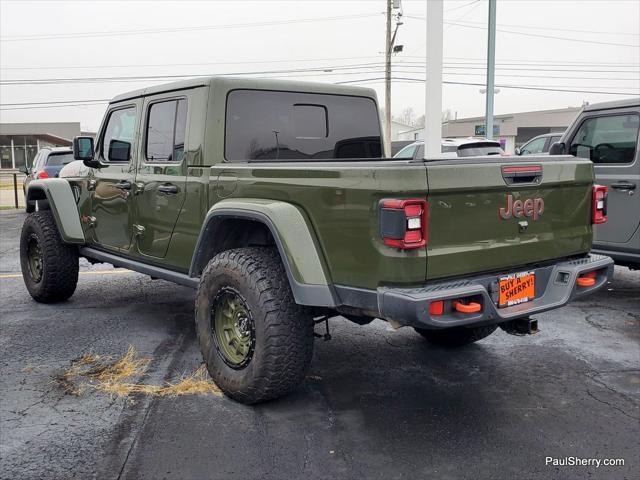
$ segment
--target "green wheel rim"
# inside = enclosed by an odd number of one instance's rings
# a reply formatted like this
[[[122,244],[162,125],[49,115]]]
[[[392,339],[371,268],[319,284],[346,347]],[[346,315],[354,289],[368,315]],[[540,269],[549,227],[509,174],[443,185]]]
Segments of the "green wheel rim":
[[[235,369],[241,369],[247,366],[251,360],[255,346],[255,330],[252,315],[243,297],[235,290],[228,288],[223,288],[216,296],[213,302],[211,313],[212,321],[212,331],[217,349],[226,364]]]
[[[37,236],[33,234],[28,238],[27,249],[27,254],[29,270],[32,279],[35,283],[39,283],[42,279],[43,275],[43,255]]]

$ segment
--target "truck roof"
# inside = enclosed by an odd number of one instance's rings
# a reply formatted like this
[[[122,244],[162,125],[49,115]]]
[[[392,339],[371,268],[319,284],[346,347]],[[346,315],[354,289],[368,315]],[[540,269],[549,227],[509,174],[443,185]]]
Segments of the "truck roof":
[[[138,89],[115,96],[109,103],[114,103],[148,95],[214,85],[228,89],[258,89],[288,91],[360,96],[377,98],[374,89],[362,87],[331,84],[327,83],[295,81],[288,80],[252,78],[224,76],[208,76],[199,78],[194,78]]]
[[[584,107],[583,111],[589,111],[619,108],[635,107],[640,105],[640,97],[633,97],[625,99],[591,104]]]

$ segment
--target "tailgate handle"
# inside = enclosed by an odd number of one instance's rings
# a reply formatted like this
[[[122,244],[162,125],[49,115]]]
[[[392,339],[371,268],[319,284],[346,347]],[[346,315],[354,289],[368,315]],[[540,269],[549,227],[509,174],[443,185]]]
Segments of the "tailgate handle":
[[[542,165],[519,165],[517,166],[502,166],[501,169],[503,178],[508,185],[519,184],[540,183],[542,176]]]
[[[629,182],[621,181],[623,182],[618,182],[611,184],[611,188],[615,189],[624,190],[633,190],[636,188],[636,184]]]

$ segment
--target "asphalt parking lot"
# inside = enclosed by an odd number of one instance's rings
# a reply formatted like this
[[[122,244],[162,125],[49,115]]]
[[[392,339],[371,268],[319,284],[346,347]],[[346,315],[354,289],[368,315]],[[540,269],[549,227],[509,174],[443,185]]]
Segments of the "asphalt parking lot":
[[[75,478],[192,478],[239,479],[326,478],[474,478],[638,478],[640,474],[640,273],[616,267],[615,276],[608,288],[591,297],[538,317],[541,333],[521,338],[499,331],[479,343],[454,351],[430,346],[410,329],[391,330],[381,320],[363,327],[338,319],[331,320],[333,340],[317,340],[309,377],[295,393],[282,399],[251,408],[217,395],[151,396],[139,394],[121,398],[92,388],[78,395],[68,391],[60,380],[74,360],[88,353],[119,356],[132,344],[140,354],[153,359],[144,381],[162,383],[196,370],[202,364],[193,329],[193,290],[130,272],[110,271],[111,266],[83,264],[78,289],[69,302],[55,305],[40,305],[31,300],[19,275],[18,237],[25,214],[0,211],[0,376],[0,477],[8,479]],[[624,466],[546,466],[546,457],[623,458]]]

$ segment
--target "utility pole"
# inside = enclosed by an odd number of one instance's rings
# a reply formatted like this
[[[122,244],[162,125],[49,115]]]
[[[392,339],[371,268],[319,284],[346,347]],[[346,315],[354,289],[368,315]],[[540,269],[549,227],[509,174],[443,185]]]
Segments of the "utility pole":
[[[490,140],[493,139],[494,109],[495,77],[495,49],[496,27],[496,0],[489,0],[488,29],[487,63],[486,82],[486,104],[485,127],[485,137]]]
[[[392,36],[391,31],[391,23],[393,0],[387,0],[386,20],[385,65],[385,118],[384,141],[384,156],[391,156],[391,71]]]
[[[426,56],[425,108],[425,132],[424,137],[425,141],[424,158],[437,156],[441,155],[442,107],[442,76],[443,54],[443,0],[427,0],[427,11],[426,34],[427,43]]]

